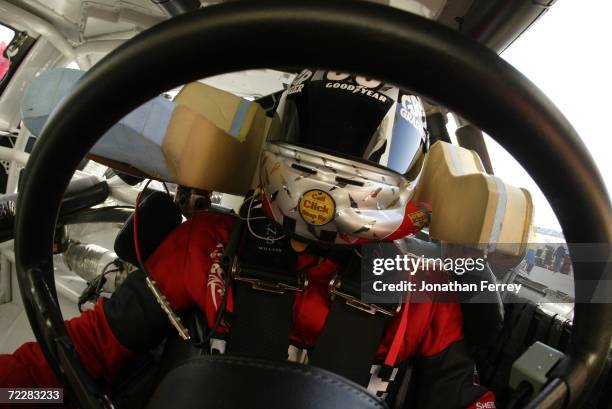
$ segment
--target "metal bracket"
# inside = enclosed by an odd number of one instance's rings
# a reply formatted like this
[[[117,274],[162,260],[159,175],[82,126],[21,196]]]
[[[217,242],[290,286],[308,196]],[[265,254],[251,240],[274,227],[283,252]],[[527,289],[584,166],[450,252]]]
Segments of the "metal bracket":
[[[533,391],[536,393],[547,383],[548,379],[547,375],[550,371],[561,359],[565,357],[565,354],[541,342],[537,341],[526,350],[514,363],[512,367],[510,379],[510,387],[516,391],[520,384],[527,381],[533,387]]]
[[[182,323],[180,317],[173,311],[169,303],[158,287],[155,281],[153,281],[150,277],[146,277],[146,281],[147,285],[153,294],[161,308],[166,314],[170,322],[174,326],[182,340],[186,341],[190,340],[190,336],[189,332],[186,327]]]
[[[237,257],[234,257],[231,272],[233,280],[252,284],[251,285],[252,289],[262,291],[279,294],[283,294],[285,291],[302,292],[308,284],[307,278],[300,279],[297,285],[293,285],[263,280],[255,278],[245,277],[240,275],[241,271],[239,266]]]

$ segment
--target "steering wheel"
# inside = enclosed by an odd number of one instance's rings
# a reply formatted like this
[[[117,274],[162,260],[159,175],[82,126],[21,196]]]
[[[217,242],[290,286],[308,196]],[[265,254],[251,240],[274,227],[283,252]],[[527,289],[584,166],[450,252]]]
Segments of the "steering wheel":
[[[63,382],[71,386],[83,408],[104,407],[105,396],[89,377],[78,359],[64,325],[57,301],[51,249],[54,228],[62,195],[79,162],[102,135],[123,116],[161,92],[197,79],[233,71],[270,67],[313,67],[358,73],[397,84],[447,107],[491,135],[521,163],[542,189],[556,213],[568,243],[609,243],[612,236],[609,198],[603,181],[591,157],[568,121],[536,87],[493,52],[456,32],[428,20],[384,6],[369,3],[301,0],[297,1],[234,2],[210,7],[163,22],[130,40],[103,59],[85,75],[50,117],[27,164],[17,210],[15,250],[20,290],[31,326],[49,363]],[[533,407],[575,407],[600,374],[609,349],[612,330],[612,304],[576,304],[569,355],[555,369],[551,380],[528,406]],[[606,272],[604,262],[574,264],[576,294],[589,293]]]

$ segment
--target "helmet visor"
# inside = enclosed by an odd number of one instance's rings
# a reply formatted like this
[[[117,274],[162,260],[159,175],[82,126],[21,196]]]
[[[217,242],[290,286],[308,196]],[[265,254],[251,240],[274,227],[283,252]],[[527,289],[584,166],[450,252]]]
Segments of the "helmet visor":
[[[356,82],[354,76],[338,80],[330,80],[329,73],[325,73],[318,79],[314,78],[297,87],[293,83],[281,100],[277,112],[280,125],[277,132],[271,132],[268,141],[285,142],[342,157],[384,167],[405,176],[421,154],[426,141],[422,106],[418,97],[401,93],[396,87],[384,85],[377,81],[362,79],[370,88]]]

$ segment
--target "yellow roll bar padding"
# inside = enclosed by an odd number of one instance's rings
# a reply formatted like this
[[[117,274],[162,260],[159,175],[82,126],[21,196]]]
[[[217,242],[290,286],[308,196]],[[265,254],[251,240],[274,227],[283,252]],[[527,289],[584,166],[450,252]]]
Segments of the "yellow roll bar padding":
[[[474,152],[439,140],[432,145],[424,163],[423,170],[418,180],[414,200],[421,202],[427,202],[433,207],[429,233],[432,238],[449,242],[471,245],[475,247],[517,256],[523,255],[528,241],[533,219],[533,206],[531,196],[527,190],[506,184],[497,177],[486,173],[478,155]]]

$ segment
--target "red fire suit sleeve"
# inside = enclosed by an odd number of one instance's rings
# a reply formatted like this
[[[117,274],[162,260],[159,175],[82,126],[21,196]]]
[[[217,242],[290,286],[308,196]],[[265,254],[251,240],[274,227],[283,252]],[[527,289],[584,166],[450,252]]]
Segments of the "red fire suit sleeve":
[[[168,322],[152,297],[143,280],[132,272],[129,284],[124,284],[115,294],[111,300],[100,299],[93,310],[84,311],[80,316],[64,322],[81,360],[94,379],[111,384],[116,380],[120,370],[133,355],[130,350],[135,351],[147,343],[141,339],[145,333],[147,338],[152,338],[154,334],[147,334],[146,329],[140,327],[148,325],[163,337],[162,325]],[[201,308],[206,311],[206,273],[211,267],[211,256],[218,256],[220,251],[217,245],[226,242],[233,221],[231,217],[209,213],[198,216],[174,230],[149,259],[147,265],[175,309],[181,309],[193,304],[193,298],[198,300]],[[11,354],[0,355],[0,387],[61,387],[60,383],[49,366],[38,344],[34,342],[27,342]],[[129,319],[140,312],[145,313],[148,321],[140,326],[128,323]],[[208,252],[202,253],[202,249],[212,249]],[[117,296],[121,289],[123,296]],[[138,321],[143,321],[143,314]]]
[[[235,218],[229,215],[211,212],[201,212],[194,215],[191,219],[174,230],[148,259],[146,264],[149,272],[159,284],[161,290],[175,310],[186,309],[196,304],[205,314],[211,328],[216,320],[217,310],[225,293],[225,273],[221,266],[221,258],[225,244],[228,240]],[[228,294],[227,310],[232,311],[232,292],[230,287]],[[220,332],[225,332],[228,328],[222,327]]]
[[[110,328],[103,310],[104,299],[100,299],[94,309],[85,311],[80,316],[65,322],[66,326],[80,359],[92,377],[96,379],[112,383],[127,360],[131,357],[132,353],[117,340]],[[36,342],[26,342],[12,354],[6,354],[0,355],[0,387],[7,388],[16,387],[62,387],[61,383],[48,365],[40,347]],[[14,404],[15,408],[26,409],[28,405],[20,404]]]

